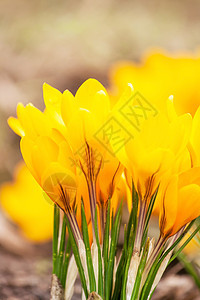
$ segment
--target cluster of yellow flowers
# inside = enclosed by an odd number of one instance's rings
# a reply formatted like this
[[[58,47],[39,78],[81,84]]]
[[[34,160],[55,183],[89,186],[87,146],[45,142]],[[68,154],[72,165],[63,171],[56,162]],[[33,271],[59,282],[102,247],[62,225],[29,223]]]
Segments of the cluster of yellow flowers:
[[[173,106],[173,101],[171,97],[166,101],[166,113],[159,111],[155,104],[149,102],[128,83],[127,88],[115,105],[111,108],[109,96],[104,88],[97,80],[89,79],[78,90],[74,97],[67,89],[63,94],[44,83],[44,99],[46,107],[44,114],[30,104],[25,107],[19,103],[17,110],[17,119],[10,117],[9,122],[10,127],[21,136],[21,151],[24,159],[29,169],[35,178],[51,199],[67,214],[73,216],[75,205],[80,213],[81,196],[83,198],[86,206],[90,203],[91,213],[87,210],[87,221],[93,224],[96,204],[98,204],[101,220],[101,227],[103,231],[106,203],[112,197],[111,203],[115,208],[117,204],[117,187],[120,183],[122,173],[125,169],[125,175],[129,188],[132,179],[139,196],[141,208],[146,208],[151,197],[159,186],[159,190],[155,207],[159,211],[161,235],[167,237],[173,235],[190,221],[199,216],[200,212],[200,149],[199,144],[200,108],[195,114],[193,120],[190,114],[177,115]]]
[[[146,115],[144,109],[141,113],[144,119],[149,119],[144,122],[142,131],[140,131],[139,137],[126,146],[132,147],[133,158],[136,164],[145,172],[152,172],[147,176],[154,174],[155,179],[161,173],[159,194],[155,204],[154,211],[160,214],[160,226],[164,234],[171,230],[170,236],[178,231],[187,221],[193,219],[189,217],[191,209],[197,212],[194,218],[199,214],[199,209],[195,207],[195,203],[199,208],[199,169],[200,163],[199,159],[200,151],[199,139],[200,113],[200,98],[198,86],[199,84],[199,77],[200,61],[199,56],[193,57],[186,55],[180,55],[172,57],[161,52],[153,52],[148,54],[141,63],[125,62],[121,62],[114,65],[110,72],[110,79],[111,83],[110,92],[112,103],[116,103],[116,99],[122,94],[124,89],[128,82],[132,83],[137,92],[141,95],[144,101],[157,109],[158,115],[153,121]],[[136,172],[135,164],[132,164],[133,172]],[[184,219],[184,215],[187,216],[188,220]],[[161,118],[157,123],[156,118]],[[146,113],[148,112],[148,106],[147,104]],[[143,178],[140,173],[138,177]]]
[[[2,205],[24,230],[26,235],[36,241],[51,237],[52,207],[48,205],[49,198],[65,213],[78,246],[82,240],[81,220],[83,220],[82,201],[84,205],[91,243],[96,241],[96,206],[98,210],[98,226],[101,245],[103,243],[108,207],[108,203],[114,216],[122,199],[127,203],[130,212],[133,204],[132,194],[137,193],[138,199],[138,222],[135,228],[134,248],[131,266],[142,260],[144,234],[152,211],[159,216],[160,237],[153,251],[148,257],[144,272],[145,279],[153,264],[158,253],[170,238],[173,237],[168,245],[175,242],[190,222],[200,216],[200,98],[197,88],[200,59],[182,58],[171,58],[159,53],[149,55],[142,67],[129,62],[117,64],[111,71],[111,84],[109,92],[95,79],[89,79],[81,85],[74,97],[68,89],[62,93],[45,83],[42,87],[46,109],[42,112],[29,103],[26,107],[19,103],[17,109],[17,118],[10,117],[8,122],[13,131],[21,137],[20,148],[27,167],[21,165],[16,185],[7,185],[1,190]],[[30,195],[29,186],[34,199],[33,208],[30,214],[26,212],[29,205],[24,194]],[[30,220],[43,219],[43,229],[38,231],[38,225],[32,230]],[[130,284],[130,295],[136,291],[127,272],[127,292]],[[13,192],[19,196],[10,206],[9,199],[13,198]],[[22,177],[26,177],[25,188],[20,189],[24,183]],[[46,192],[46,202],[43,198]],[[190,79],[191,71],[194,76]],[[126,280],[123,285],[126,289]]]
[[[22,137],[21,144],[22,155],[31,173],[50,197],[54,201],[66,212],[66,208],[60,199],[60,191],[58,182],[70,189],[72,202],[76,193],[76,203],[80,204],[81,196],[88,205],[91,197],[96,197],[91,204],[98,202],[103,219],[104,207],[108,199],[112,196],[112,204],[116,209],[118,200],[124,189],[124,180],[120,177],[125,166],[127,185],[131,186],[131,175],[136,189],[140,194],[141,199],[147,202],[156,189],[160,185],[159,196],[154,209],[160,216],[160,226],[163,234],[173,234],[199,213],[198,207],[199,183],[198,178],[200,159],[199,131],[200,123],[200,110],[195,111],[200,102],[197,88],[198,80],[199,59],[181,58],[174,58],[158,53],[153,53],[148,56],[142,66],[128,62],[116,64],[111,71],[111,79],[110,98],[103,86],[95,80],[90,79],[84,83],[78,91],[75,97],[67,90],[63,94],[44,83],[44,99],[46,108],[43,114],[30,104],[26,107],[19,103],[17,110],[18,119],[10,118],[8,123],[14,131]],[[179,116],[175,112],[172,99],[169,94],[175,94],[175,106]],[[189,114],[179,115],[184,112],[189,112],[194,115],[193,121]],[[7,206],[8,210],[12,210],[8,200],[5,200]],[[131,85],[126,88],[129,83],[133,83],[136,91],[133,91]],[[128,200],[129,208],[131,206],[130,198]],[[91,215],[88,213],[88,223]],[[4,195],[0,198],[5,199]]]

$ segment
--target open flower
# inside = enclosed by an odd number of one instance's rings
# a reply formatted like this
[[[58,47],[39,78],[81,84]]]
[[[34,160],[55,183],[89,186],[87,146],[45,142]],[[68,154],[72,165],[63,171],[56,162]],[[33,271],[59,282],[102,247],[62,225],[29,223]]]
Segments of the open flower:
[[[149,103],[148,111],[142,115],[141,110],[144,110],[144,104],[140,106],[136,103],[136,99],[133,97],[133,93],[129,84],[129,102],[127,103],[126,97],[121,99],[115,106],[113,110],[113,116],[117,119],[119,123],[127,127],[121,135],[122,142],[120,149],[116,143],[112,146],[119,160],[131,175],[128,185],[132,187],[132,179],[135,189],[139,196],[139,205],[140,209],[138,227],[138,232],[135,243],[137,250],[140,248],[141,237],[147,210],[151,199],[159,186],[163,189],[171,175],[181,168],[182,159],[187,148],[191,130],[192,119],[190,114],[185,114],[178,117],[171,118],[167,115],[152,108]],[[126,139],[127,131],[130,137]],[[124,115],[126,111],[126,120]],[[170,110],[170,106],[166,109]],[[147,103],[145,108],[147,110]],[[136,120],[138,122],[136,127]]]
[[[18,119],[11,118],[8,120],[9,124],[13,130],[21,135],[21,140],[20,145],[22,154],[27,166],[37,181],[47,193],[51,199],[59,205],[65,212],[65,208],[63,204],[59,199],[60,185],[68,187],[70,191],[74,192],[73,199],[76,191],[76,185],[75,168],[71,166],[69,158],[72,155],[70,147],[61,134],[56,129],[52,128],[50,120],[40,111],[30,104],[25,107],[20,103],[17,108],[17,113]],[[21,128],[19,132],[19,128]]]
[[[136,133],[135,128],[131,127],[127,128],[133,137],[118,151],[117,156],[121,162],[131,173],[135,187],[141,199],[146,197],[150,198],[154,193],[165,174],[170,171],[179,157],[186,148],[189,139],[192,120],[190,115],[188,114],[183,115],[170,122],[168,120],[163,114],[159,113],[156,117],[150,117],[142,123],[140,131]]]
[[[94,220],[96,203],[107,203],[108,199],[112,198],[116,180],[122,169],[117,159],[108,153],[109,141],[107,137],[105,141],[105,145],[96,138],[96,134],[101,128],[102,124],[107,121],[110,111],[110,102],[109,97],[105,89],[97,80],[89,79],[77,91],[75,98],[67,89],[63,94],[46,84],[44,84],[44,100],[46,107],[44,114],[30,104],[24,107],[20,103],[17,108],[17,119],[11,117],[8,121],[10,126],[15,132],[21,136],[21,152],[26,163],[33,175],[52,200],[62,208],[67,214],[69,202],[71,208],[74,207],[76,198],[76,205],[81,203],[81,198],[84,192],[85,199],[90,201],[91,215],[87,210],[87,221],[91,219],[94,228]],[[85,185],[87,186],[89,192],[85,193]],[[102,180],[97,181],[99,175]],[[84,183],[83,176],[86,178]]]
[[[21,229],[23,233],[26,237],[32,241],[37,242],[42,242],[52,238],[53,218],[53,207],[48,197],[37,183],[27,168],[24,163],[20,162],[15,171],[15,177],[13,182],[5,183],[1,186],[0,194],[0,198],[1,206],[3,210],[8,216],[11,220],[15,222]]]
[[[27,166],[32,174],[47,194],[63,211],[73,219],[73,226],[76,227],[76,231],[79,232],[78,226],[75,220],[74,211],[76,203],[77,184],[76,169],[72,164],[70,159],[73,155],[69,145],[57,128],[54,128],[54,124],[49,117],[38,110],[33,105],[29,104],[25,107],[20,103],[17,108],[17,112],[18,120],[12,117],[7,121],[16,133],[20,134],[21,138],[20,146],[23,158]]]
[[[68,139],[75,155],[75,162],[81,169],[84,174],[87,183],[90,201],[92,223],[94,224],[95,207],[97,203],[105,210],[104,204],[111,198],[114,190],[114,183],[118,177],[117,175],[122,172],[117,159],[111,156],[108,151],[109,143],[108,138],[103,146],[96,137],[96,135],[107,121],[110,111],[110,99],[104,87],[97,81],[93,79],[89,79],[80,87],[74,98],[69,91],[65,91],[63,95],[63,101],[61,105],[61,114],[67,129],[67,133]],[[69,114],[68,107],[70,107],[70,112]]]

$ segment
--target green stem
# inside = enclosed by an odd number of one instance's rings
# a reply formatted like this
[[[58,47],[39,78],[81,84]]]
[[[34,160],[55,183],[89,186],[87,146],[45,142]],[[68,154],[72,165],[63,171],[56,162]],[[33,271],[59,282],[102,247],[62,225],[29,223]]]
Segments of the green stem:
[[[61,277],[63,266],[63,258],[65,249],[66,239],[66,219],[67,219],[66,215],[63,216],[62,229],[60,243],[59,248],[59,252],[57,258],[57,271],[58,277],[61,281]]]
[[[64,288],[65,288],[67,274],[69,263],[70,258],[71,248],[70,238],[68,238],[67,244],[66,246],[65,257],[63,265],[61,278],[61,282]]]
[[[58,254],[58,242],[59,230],[59,226],[60,214],[59,209],[55,203],[54,205],[54,216],[53,233],[53,258],[52,256],[53,264],[53,274],[56,274],[57,256]]]

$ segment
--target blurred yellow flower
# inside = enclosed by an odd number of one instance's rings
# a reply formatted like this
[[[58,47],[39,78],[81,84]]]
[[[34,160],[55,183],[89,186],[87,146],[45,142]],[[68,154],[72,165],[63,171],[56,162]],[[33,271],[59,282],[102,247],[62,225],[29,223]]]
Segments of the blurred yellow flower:
[[[159,218],[161,235],[164,237],[168,237],[173,235],[176,233],[184,226],[200,215],[200,167],[195,167],[178,175],[173,175],[170,179],[169,183],[164,194],[163,207],[160,212],[160,216]]]
[[[200,166],[200,129],[200,107],[199,107],[196,112],[193,119],[192,125],[192,129],[191,133],[189,149],[191,156],[192,162],[192,166]]]
[[[37,183],[27,168],[24,163],[20,162],[15,171],[14,178],[13,182],[6,183],[1,186],[0,193],[0,201],[2,209],[8,216],[11,220],[17,224],[21,229],[23,234],[29,239],[35,242],[41,242],[49,240],[52,236],[53,222],[53,206],[50,199],[48,197]]]
[[[200,55],[186,55],[182,54],[172,55],[167,54],[162,51],[157,51],[149,52],[143,59],[141,63],[136,63],[129,61],[115,63],[110,72],[111,85],[110,92],[113,97],[113,101],[115,101],[115,97],[122,93],[127,83],[132,83],[136,91],[140,92],[149,102],[157,107],[160,111],[165,111],[165,107],[163,105],[170,95],[174,95],[175,108],[179,116],[181,113],[191,113],[193,116],[200,103],[200,92],[199,88],[200,80],[199,76],[200,68]]]

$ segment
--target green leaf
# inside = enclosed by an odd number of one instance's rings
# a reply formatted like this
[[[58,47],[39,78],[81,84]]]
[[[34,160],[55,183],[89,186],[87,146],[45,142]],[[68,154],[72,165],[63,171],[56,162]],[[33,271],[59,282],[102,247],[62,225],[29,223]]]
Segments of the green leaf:
[[[95,213],[95,236],[98,249],[98,293],[102,298],[103,296],[103,273],[102,260],[101,249],[99,239],[97,220],[97,208],[96,206]]]
[[[59,228],[60,212],[60,211],[56,204],[54,204],[54,217],[53,234],[53,274],[56,274],[57,257],[58,251],[58,242]]]
[[[128,224],[127,235],[127,242],[126,240],[127,245],[127,249],[125,259],[125,263],[123,279],[122,288],[122,300],[126,300],[126,287],[128,275],[128,271],[129,269],[132,256],[134,247],[136,232],[137,228],[138,214],[138,208],[139,198],[137,193],[134,187],[134,185],[132,182],[132,208]]]
[[[133,182],[132,184],[132,200],[133,206],[132,204],[133,208],[132,206],[133,216],[133,223],[135,231],[136,231],[138,216],[138,209],[139,199],[138,194],[135,189]]]
[[[124,226],[124,248],[125,258],[127,255],[127,234],[126,223]]]
[[[132,256],[134,244],[134,236],[135,234],[134,225],[132,224],[130,232],[129,240],[128,243],[127,256],[125,264],[125,269],[123,278],[122,291],[122,300],[126,300],[126,289],[128,274],[129,269]]]
[[[142,239],[141,247],[143,247],[144,244],[146,240],[148,232],[148,227],[150,219],[154,205],[157,195],[159,187],[158,187],[155,192],[151,198],[150,203],[149,203],[146,216],[145,221],[144,229]]]
[[[67,218],[65,214],[63,217],[63,219],[62,228],[60,242],[59,249],[59,253],[57,259],[57,267],[56,265],[57,273],[59,275],[57,275],[60,280],[61,280],[61,275],[63,264],[63,259],[65,247],[66,239],[66,222]]]
[[[112,300],[116,300],[120,298],[120,296],[122,288],[122,284],[124,276],[125,266],[125,259],[127,256],[127,233],[126,224],[124,227],[124,243],[122,251],[122,254],[119,261],[116,273],[115,280],[115,285],[113,294],[112,299]],[[129,220],[130,222],[130,217]]]
[[[199,225],[190,236],[183,244],[179,249],[172,257],[169,262],[169,264],[174,260],[187,245],[192,239],[199,231],[200,229],[200,225]]]
[[[192,276],[195,282],[199,289],[200,289],[200,277],[198,273],[192,263],[192,262],[189,261],[187,257],[184,253],[179,253],[178,256],[178,258],[181,263],[184,267],[187,272]]]
[[[128,242],[130,234],[131,227],[133,224],[133,227],[135,222],[134,220],[135,216],[134,215],[134,209],[132,208],[129,219],[127,229],[126,237],[124,237],[124,244],[126,241],[126,246],[128,246]]]
[[[140,262],[138,269],[134,286],[131,297],[131,300],[138,299],[138,296],[140,288],[141,281],[143,273],[146,263],[148,254],[149,246],[149,239],[148,239],[145,246]]]
[[[107,270],[108,258],[109,241],[110,222],[110,199],[108,202],[108,206],[106,216],[106,220],[104,236],[103,243],[103,255],[104,265],[104,269]],[[104,282],[105,280],[105,271],[104,273]]]
[[[61,282],[63,287],[65,288],[66,280],[68,269],[70,257],[71,250],[71,246],[70,237],[67,242],[65,253],[65,258],[63,264],[61,278]]]
[[[125,263],[125,253],[123,248],[122,253],[117,269],[115,279],[115,285],[113,294],[112,299],[112,300],[116,300],[120,299],[120,297],[122,286],[122,279],[124,275]]]
[[[114,222],[113,227],[111,230],[111,240],[110,245],[109,258],[107,268],[107,270],[105,270],[106,274],[105,287],[105,300],[110,300],[112,295],[111,296],[112,291],[113,279],[113,273],[115,258],[116,251],[119,234],[121,217],[122,205],[122,203],[121,203],[119,208]]]
[[[88,228],[85,213],[84,207],[82,201],[81,207],[82,225],[83,238],[85,246],[86,252],[86,257],[88,273],[89,277],[90,289],[90,293],[94,291],[96,291],[96,283],[94,271],[93,265],[91,252],[89,239]]]
[[[88,292],[86,282],[84,271],[81,260],[78,247],[72,231],[71,226],[68,219],[67,220],[67,224],[69,236],[71,242],[72,250],[73,250],[74,256],[79,273],[79,274],[81,281],[82,287],[84,291],[86,299],[88,298]]]
[[[139,300],[145,300],[149,299],[150,295],[151,288],[153,284],[155,277],[160,266],[162,262],[159,261],[161,254],[163,250],[163,247],[162,247],[155,260],[155,261],[152,266],[149,272],[146,280],[144,285],[143,286]]]
[[[151,288],[153,284],[155,277],[161,264],[165,258],[169,253],[169,252],[173,250],[182,239],[192,226],[194,224],[195,220],[193,220],[187,227],[185,230],[171,247],[164,252],[160,258],[160,255],[162,251],[163,250],[161,250],[154,263],[148,275],[145,283],[142,289],[140,300],[147,300],[150,294]]]

